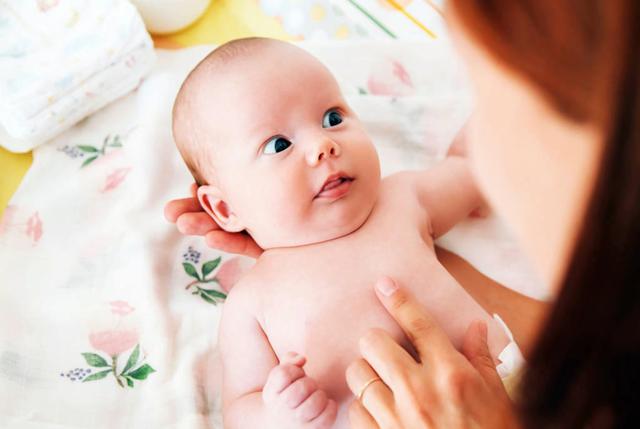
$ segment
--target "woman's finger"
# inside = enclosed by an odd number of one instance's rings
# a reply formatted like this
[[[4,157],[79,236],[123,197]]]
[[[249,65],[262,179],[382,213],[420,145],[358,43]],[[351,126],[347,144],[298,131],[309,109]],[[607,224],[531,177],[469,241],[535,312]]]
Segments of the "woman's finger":
[[[367,334],[360,339],[359,345],[360,351],[362,356],[373,369],[394,392],[398,391],[402,386],[407,384],[406,375],[415,373],[417,364],[413,357],[394,340],[388,333],[381,329],[371,329]]]
[[[379,429],[379,427],[373,418],[364,407],[358,400],[354,400],[349,408],[349,413],[350,429]]]
[[[414,297],[405,290],[401,288],[390,277],[383,277],[376,282],[376,294],[383,305],[400,326],[417,351],[421,361],[429,361],[433,362],[457,352],[447,336],[437,323]]]
[[[167,203],[164,208],[164,215],[166,219],[170,222],[175,223],[182,214],[196,212],[203,212],[203,211],[197,199],[191,198],[185,198],[183,199],[178,199],[172,200]]]
[[[502,381],[496,369],[495,364],[489,350],[487,342],[487,324],[483,321],[476,321],[471,324],[468,329],[463,340],[462,348],[462,352],[468,360],[480,374],[487,384],[493,387],[502,387]]]
[[[203,236],[213,230],[220,230],[220,227],[216,223],[205,211],[195,213],[193,212],[185,213],[179,216],[176,222],[176,226],[180,232],[186,235],[194,235]]]
[[[392,392],[376,373],[374,369],[363,359],[359,359],[350,364],[346,371],[346,379],[349,387],[356,397],[381,428],[394,427],[396,422],[394,410],[394,400]]]
[[[209,247],[221,250],[227,252],[255,258],[259,257],[263,251],[247,233],[230,233],[219,229],[209,231],[205,236],[206,243]]]

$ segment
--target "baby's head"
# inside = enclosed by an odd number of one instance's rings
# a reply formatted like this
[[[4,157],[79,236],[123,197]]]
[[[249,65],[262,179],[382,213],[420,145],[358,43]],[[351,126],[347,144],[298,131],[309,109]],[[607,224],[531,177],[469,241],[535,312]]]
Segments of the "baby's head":
[[[298,47],[271,39],[251,38],[232,41],[214,50],[192,70],[180,89],[173,108],[173,135],[180,153],[199,186],[197,194],[202,207],[225,230],[230,232],[247,231],[262,248],[299,246],[334,239],[354,231],[366,221],[377,199],[380,180],[379,160],[375,149],[358,118],[346,103],[333,76],[318,60]]]

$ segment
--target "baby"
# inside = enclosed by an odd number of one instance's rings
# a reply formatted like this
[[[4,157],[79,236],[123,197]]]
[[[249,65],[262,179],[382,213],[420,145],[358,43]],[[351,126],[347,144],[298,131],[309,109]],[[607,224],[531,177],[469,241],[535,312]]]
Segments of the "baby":
[[[333,76],[318,60],[298,47],[271,39],[253,38],[231,41],[209,54],[188,76],[177,95],[173,112],[173,134],[180,152],[199,186],[197,196],[204,210],[227,232],[247,231],[264,250],[254,266],[230,292],[223,310],[220,338],[223,367],[223,411],[225,428],[347,428],[346,407],[352,397],[343,375],[348,364],[359,356],[358,341],[373,326],[387,331],[412,354],[412,350],[401,330],[377,300],[371,285],[384,274],[392,277],[420,300],[458,347],[471,321],[481,319],[488,323],[490,349],[494,357],[509,343],[501,328],[457,283],[436,258],[433,241],[482,204],[465,159],[450,157],[429,171],[403,172],[381,179],[377,152],[354,112],[348,107]]]

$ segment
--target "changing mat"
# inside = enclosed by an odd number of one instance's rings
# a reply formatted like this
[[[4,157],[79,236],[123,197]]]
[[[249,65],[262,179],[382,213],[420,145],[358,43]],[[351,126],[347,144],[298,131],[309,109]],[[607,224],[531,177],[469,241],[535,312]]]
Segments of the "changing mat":
[[[0,0],[0,143],[10,151],[25,152],[57,135],[83,118],[135,88],[151,68],[154,57],[153,44],[136,9],[127,0]]]
[[[184,237],[163,218],[163,206],[169,199],[185,196],[192,181],[171,140],[170,111],[179,83],[211,47],[200,47],[187,50],[158,52],[158,64],[136,91],[117,101],[34,151],[34,162],[7,209],[0,227],[0,428],[221,428],[220,401],[220,376],[216,348],[218,326],[225,293],[251,261],[207,248],[200,237]],[[403,43],[364,42],[303,45],[327,64],[337,76],[350,104],[362,119],[381,155],[383,174],[429,166],[445,155],[448,145],[467,118],[471,104],[460,69],[445,42]],[[446,244],[493,278],[526,293],[535,294],[537,286],[517,248],[496,219],[467,221],[458,236],[450,235]]]

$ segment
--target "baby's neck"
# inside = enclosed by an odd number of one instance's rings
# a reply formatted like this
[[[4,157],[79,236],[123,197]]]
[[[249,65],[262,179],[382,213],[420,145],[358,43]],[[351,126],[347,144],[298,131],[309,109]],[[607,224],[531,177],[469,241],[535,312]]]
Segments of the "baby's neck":
[[[372,214],[376,211],[377,203],[376,203],[363,222],[359,225],[352,229],[324,240],[317,241],[288,246],[281,246],[266,248],[261,256],[280,254],[292,251],[308,250],[328,245],[330,243],[345,239],[354,235],[363,229],[363,227],[372,219]]]

